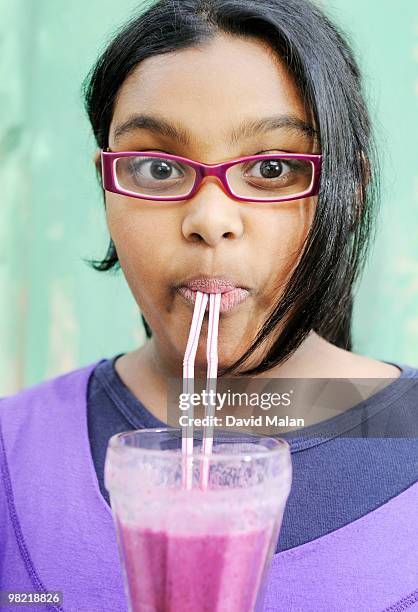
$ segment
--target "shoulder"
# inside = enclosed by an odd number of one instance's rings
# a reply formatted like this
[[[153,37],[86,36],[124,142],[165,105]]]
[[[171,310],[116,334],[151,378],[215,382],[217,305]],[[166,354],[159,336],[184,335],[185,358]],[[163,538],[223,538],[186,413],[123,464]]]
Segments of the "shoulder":
[[[4,410],[11,406],[15,407],[23,405],[30,405],[39,400],[44,401],[51,396],[57,399],[61,397],[68,391],[76,390],[81,387],[87,382],[90,375],[99,362],[95,362],[85,366],[81,367],[23,389],[12,395],[0,397],[0,410]]]
[[[343,352],[348,354],[346,355],[343,361],[345,369],[351,373],[345,376],[352,377],[379,378],[387,378],[394,379],[399,378],[402,374],[402,368],[395,364],[379,360],[347,351]]]
[[[319,338],[321,345],[323,362],[329,372],[331,377],[356,378],[383,378],[394,379],[406,376],[410,377],[414,376],[418,377],[418,368],[402,363],[388,362],[345,350],[330,343],[322,338]]]
[[[17,443],[19,439],[28,439],[34,432],[38,433],[49,426],[52,421],[57,422],[65,407],[70,405],[75,408],[85,401],[88,382],[91,374],[99,362],[95,362],[26,388],[13,395],[0,398],[0,425],[3,436],[13,444],[13,441]]]

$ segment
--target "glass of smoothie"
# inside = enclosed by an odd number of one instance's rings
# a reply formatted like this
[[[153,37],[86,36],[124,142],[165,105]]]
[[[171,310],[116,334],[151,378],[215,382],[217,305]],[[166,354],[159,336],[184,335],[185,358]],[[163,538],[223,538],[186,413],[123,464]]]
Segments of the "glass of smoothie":
[[[262,610],[263,587],[270,561],[276,546],[285,506],[290,491],[292,474],[290,448],[287,442],[281,439],[215,429],[212,452],[209,458],[202,453],[202,431],[195,430],[192,463],[192,488],[185,488],[183,478],[182,431],[175,428],[140,430],[117,434],[110,439],[105,464],[105,484],[110,496],[129,605],[132,612],[250,612]],[[201,473],[206,460],[207,483],[202,487]]]

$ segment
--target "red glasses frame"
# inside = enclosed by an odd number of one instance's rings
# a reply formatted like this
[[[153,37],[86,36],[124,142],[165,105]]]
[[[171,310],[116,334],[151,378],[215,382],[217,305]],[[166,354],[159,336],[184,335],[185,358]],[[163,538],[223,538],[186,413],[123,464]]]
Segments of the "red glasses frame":
[[[214,176],[220,181],[226,194],[239,201],[252,202],[281,202],[294,200],[312,196],[318,194],[320,181],[322,156],[318,154],[302,154],[288,153],[255,155],[243,157],[217,164],[207,164],[179,156],[158,152],[136,151],[110,152],[101,150],[102,178],[103,188],[107,191],[145,200],[164,201],[179,201],[191,199],[198,190],[205,176]],[[245,161],[260,160],[271,158],[272,156],[276,159],[296,159],[308,161],[313,165],[313,174],[311,184],[308,189],[303,192],[284,197],[272,199],[262,199],[242,197],[234,193],[228,182],[226,172],[232,166]],[[117,158],[144,155],[148,157],[158,157],[188,164],[196,170],[196,178],[193,186],[188,194],[174,197],[164,196],[145,196],[124,189],[117,184],[115,166]]]

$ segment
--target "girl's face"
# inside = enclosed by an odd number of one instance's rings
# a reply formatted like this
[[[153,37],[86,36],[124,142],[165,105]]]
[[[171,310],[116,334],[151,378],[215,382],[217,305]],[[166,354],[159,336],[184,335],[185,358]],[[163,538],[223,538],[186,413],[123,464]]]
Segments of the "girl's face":
[[[138,305],[153,331],[152,343],[161,365],[177,371],[181,365],[194,308],[177,289],[185,280],[199,276],[228,277],[239,287],[246,287],[251,291],[245,300],[220,316],[218,346],[219,368],[231,365],[249,346],[282,292],[285,284],[297,263],[315,211],[316,197],[281,203],[263,203],[241,202],[228,197],[215,177],[207,177],[193,198],[179,202],[153,202],[106,192],[106,206],[108,226],[125,276]],[[273,152],[320,153],[318,146],[306,130],[293,127],[271,129],[231,141],[229,134],[243,123],[278,115],[289,116],[309,125],[308,117],[295,84],[285,67],[265,44],[257,40],[220,35],[207,45],[153,57],[142,62],[126,80],[119,91],[109,134],[109,146],[112,151],[161,151],[212,164],[240,157]],[[186,138],[182,139],[142,127],[129,130],[115,137],[117,128],[138,114],[147,114],[169,123]],[[207,315],[204,321],[195,364],[197,373],[206,369]],[[262,357],[260,350],[246,366],[255,365]]]

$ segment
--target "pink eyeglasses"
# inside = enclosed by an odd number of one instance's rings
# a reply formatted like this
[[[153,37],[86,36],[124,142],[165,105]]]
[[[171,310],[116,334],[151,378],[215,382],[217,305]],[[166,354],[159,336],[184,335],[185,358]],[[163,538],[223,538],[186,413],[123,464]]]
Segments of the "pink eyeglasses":
[[[187,200],[195,196],[205,176],[214,176],[219,180],[226,194],[240,201],[257,202],[283,202],[317,195],[319,188],[322,156],[317,154],[275,153],[243,157],[218,164],[206,164],[178,156],[159,152],[137,152],[133,151],[113,152],[101,151],[103,189],[126,196],[148,200],[161,201],[174,201]]]

